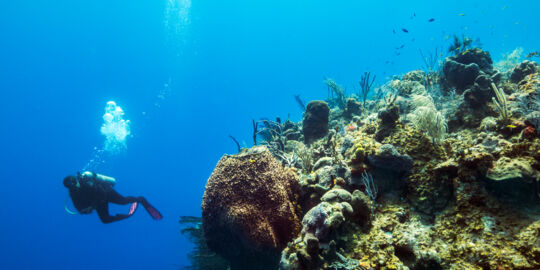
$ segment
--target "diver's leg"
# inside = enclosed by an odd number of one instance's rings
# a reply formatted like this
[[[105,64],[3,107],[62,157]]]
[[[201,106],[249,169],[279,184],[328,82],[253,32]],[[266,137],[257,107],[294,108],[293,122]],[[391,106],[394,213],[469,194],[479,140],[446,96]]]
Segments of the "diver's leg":
[[[146,210],[152,217],[154,219],[158,220],[162,219],[162,214],[154,207],[150,204],[148,202],[145,197],[141,196],[137,197],[130,196],[124,197],[114,190],[109,191],[109,192],[107,197],[109,202],[117,204],[126,205],[126,204],[136,202],[141,203]]]
[[[108,204],[109,203],[106,202],[99,204],[96,210],[103,224],[111,223],[113,222],[122,220],[126,218],[130,217],[130,215],[120,214],[118,214],[114,216],[110,216],[108,208]]]
[[[112,188],[107,194],[107,199],[110,203],[121,204],[119,205],[124,205],[135,202],[142,202],[140,198],[142,197],[125,196],[127,197],[125,197],[123,196],[114,190]]]

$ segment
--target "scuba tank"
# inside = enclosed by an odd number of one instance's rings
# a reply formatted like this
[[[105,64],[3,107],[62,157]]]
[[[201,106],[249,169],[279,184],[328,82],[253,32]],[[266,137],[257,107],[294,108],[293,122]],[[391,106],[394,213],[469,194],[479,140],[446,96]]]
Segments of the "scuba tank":
[[[94,178],[100,182],[109,184],[112,186],[114,186],[116,182],[115,178],[108,176],[103,175],[88,171],[86,171],[82,173],[81,174],[82,177]]]

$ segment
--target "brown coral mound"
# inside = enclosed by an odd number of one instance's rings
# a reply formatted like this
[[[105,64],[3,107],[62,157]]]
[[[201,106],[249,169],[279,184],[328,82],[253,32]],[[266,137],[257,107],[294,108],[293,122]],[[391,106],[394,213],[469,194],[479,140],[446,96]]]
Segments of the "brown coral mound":
[[[301,228],[298,208],[295,203],[299,188],[295,173],[282,167],[266,148],[261,146],[252,148],[246,152],[236,155],[222,157],[207,182],[202,205],[203,228],[208,247],[231,262],[232,269],[276,269],[281,251],[293,237],[297,235]]]
[[[303,126],[304,140],[306,144],[310,144],[319,139],[325,136],[328,132],[328,126],[330,109],[327,103],[323,101],[312,101],[308,103],[304,116],[303,121]]]

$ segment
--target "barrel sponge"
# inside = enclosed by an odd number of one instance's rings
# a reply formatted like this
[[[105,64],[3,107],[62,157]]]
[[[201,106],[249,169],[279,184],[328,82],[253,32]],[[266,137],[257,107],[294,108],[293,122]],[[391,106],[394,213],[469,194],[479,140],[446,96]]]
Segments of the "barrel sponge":
[[[230,262],[233,269],[276,269],[281,251],[300,231],[301,225],[296,199],[299,191],[299,185],[296,174],[292,170],[283,168],[279,162],[273,157],[266,147],[258,146],[237,155],[226,155],[221,158],[207,182],[202,204],[203,229],[209,248],[225,258]]]

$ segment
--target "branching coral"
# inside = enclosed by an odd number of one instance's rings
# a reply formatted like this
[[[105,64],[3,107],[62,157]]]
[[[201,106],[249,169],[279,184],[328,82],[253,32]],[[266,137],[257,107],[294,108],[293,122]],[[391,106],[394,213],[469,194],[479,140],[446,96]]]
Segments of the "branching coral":
[[[377,187],[374,182],[373,176],[369,173],[365,171],[362,174],[362,183],[363,183],[365,187],[365,191],[371,201],[370,209],[372,214],[373,214],[375,207],[375,202],[377,197],[377,193],[378,193]]]
[[[472,47],[473,43],[473,39],[464,35],[463,34],[461,38],[456,35],[454,35],[453,43],[449,46],[448,51],[450,53],[454,53],[452,54],[457,55],[463,53]],[[476,41],[478,43],[479,43],[477,39]]]
[[[424,63],[425,78],[421,81],[426,89],[432,89],[439,81],[439,77],[440,69],[442,64],[439,57],[443,55],[436,47],[434,52],[429,52],[426,57],[421,49],[419,51]]]
[[[313,155],[312,151],[309,147],[305,146],[300,146],[302,147],[299,147],[297,152],[297,156],[301,163],[303,172],[308,174],[312,171],[314,163],[312,154]]]
[[[286,140],[283,134],[283,129],[279,119],[276,122],[265,119],[262,119],[255,124],[262,127],[260,130],[257,128],[258,131],[257,134],[263,136],[263,144],[267,146],[272,153],[275,153],[279,151],[283,151],[285,146]]]
[[[507,100],[506,96],[503,91],[503,90],[497,88],[493,82],[491,86],[496,96],[496,98],[494,97],[492,98],[493,102],[496,106],[499,113],[500,117],[503,122],[504,123],[508,123],[510,119],[510,116],[509,111],[507,107]]]
[[[299,159],[298,155],[293,151],[289,154],[283,151],[279,151],[273,154],[280,159],[285,166],[292,167],[296,167],[294,166],[302,161]]]
[[[361,88],[361,92],[360,93],[363,100],[363,106],[365,109],[367,97],[372,88],[372,86],[376,77],[375,75],[371,78],[371,82],[370,79],[371,72],[370,74],[370,72],[366,72],[362,75],[361,80],[359,83]]]
[[[329,78],[328,78],[323,82],[327,85],[329,92],[329,103],[334,103],[340,108],[345,108],[346,100],[345,90],[344,90],[342,86],[338,85],[333,79]]]

